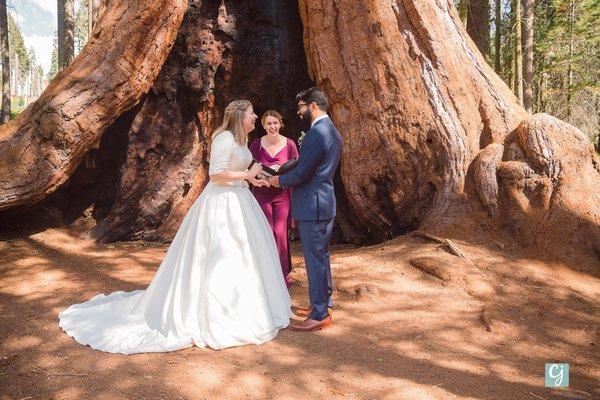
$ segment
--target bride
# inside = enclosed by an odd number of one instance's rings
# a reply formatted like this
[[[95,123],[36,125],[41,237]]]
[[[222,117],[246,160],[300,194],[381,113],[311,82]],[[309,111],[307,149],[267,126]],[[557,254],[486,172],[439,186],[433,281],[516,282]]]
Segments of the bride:
[[[226,107],[222,126],[215,131],[211,148],[209,172],[210,182],[192,206],[184,219],[152,281],[146,289],[129,292],[117,291],[108,295],[100,294],[83,303],[70,306],[59,314],[59,326],[70,336],[80,343],[105,352],[129,354],[147,352],[167,352],[195,346],[218,349],[247,344],[261,344],[274,338],[279,330],[288,326],[291,315],[291,300],[281,273],[280,263],[272,231],[262,211],[248,188],[247,180],[259,186],[265,182],[254,179],[263,168],[257,164],[247,171],[253,157],[247,147],[247,134],[253,130],[257,117],[250,102],[246,100],[234,100]]]

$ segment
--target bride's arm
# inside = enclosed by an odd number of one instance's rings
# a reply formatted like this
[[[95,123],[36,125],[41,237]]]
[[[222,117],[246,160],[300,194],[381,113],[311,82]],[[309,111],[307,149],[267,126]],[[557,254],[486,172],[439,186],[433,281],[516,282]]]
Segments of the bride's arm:
[[[242,171],[233,171],[228,168],[229,163],[236,145],[232,133],[228,131],[224,131],[214,137],[211,147],[209,166],[209,175],[212,182],[219,184],[225,184],[245,180],[249,180],[262,171],[262,167],[258,165],[253,166],[250,170]]]
[[[238,181],[247,180],[251,180],[261,172],[262,168],[260,164],[254,164],[250,170],[242,171],[233,171],[228,169],[224,169],[220,172],[215,174],[210,175],[210,180],[215,183],[220,184],[224,184]]]

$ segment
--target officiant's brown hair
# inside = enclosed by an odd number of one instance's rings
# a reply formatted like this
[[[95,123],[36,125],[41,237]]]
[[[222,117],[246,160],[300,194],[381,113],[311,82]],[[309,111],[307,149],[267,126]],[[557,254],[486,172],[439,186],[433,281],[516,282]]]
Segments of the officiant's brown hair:
[[[263,126],[264,126],[266,118],[269,116],[276,118],[279,122],[282,129],[284,126],[283,119],[282,115],[278,112],[274,110],[266,110],[268,111],[264,112],[261,118],[261,122]]]
[[[247,144],[247,137],[243,127],[243,120],[245,112],[252,104],[249,100],[233,100],[225,108],[222,125],[218,127],[213,135],[213,138],[225,131],[230,131],[234,135],[235,141],[242,145]]]

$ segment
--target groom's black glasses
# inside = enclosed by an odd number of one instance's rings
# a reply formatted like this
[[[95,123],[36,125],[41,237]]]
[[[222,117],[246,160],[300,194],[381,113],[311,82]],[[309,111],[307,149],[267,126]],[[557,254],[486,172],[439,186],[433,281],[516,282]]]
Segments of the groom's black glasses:
[[[307,106],[309,104],[304,102],[300,103],[299,101],[297,108],[298,108],[298,110],[302,109],[303,106]]]

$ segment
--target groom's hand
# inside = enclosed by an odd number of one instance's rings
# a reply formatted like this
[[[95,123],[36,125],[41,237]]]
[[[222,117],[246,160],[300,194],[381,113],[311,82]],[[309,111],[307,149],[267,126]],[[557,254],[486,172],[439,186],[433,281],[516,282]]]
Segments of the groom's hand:
[[[278,188],[280,188],[279,179],[279,177],[277,176],[273,176],[269,178],[269,182],[270,186]]]
[[[269,185],[269,183],[267,179],[253,177],[249,179],[249,180],[252,185],[256,187],[268,187]]]

